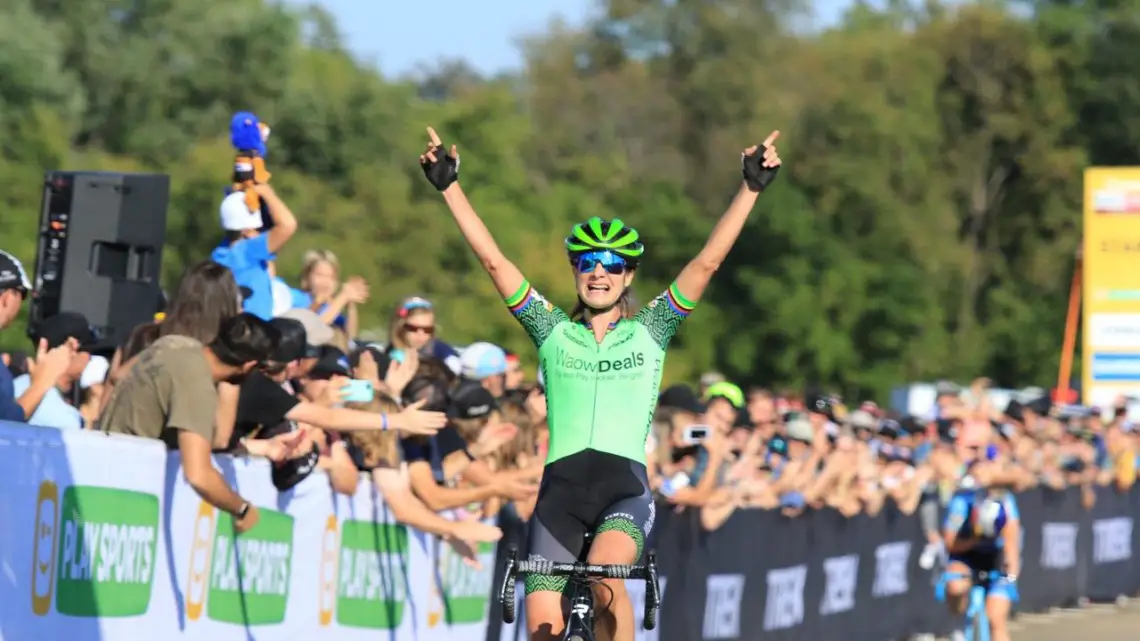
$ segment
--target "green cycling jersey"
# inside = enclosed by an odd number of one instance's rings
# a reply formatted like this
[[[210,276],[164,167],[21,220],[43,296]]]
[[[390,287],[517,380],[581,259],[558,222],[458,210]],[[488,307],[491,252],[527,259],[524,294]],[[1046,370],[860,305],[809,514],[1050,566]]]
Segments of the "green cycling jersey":
[[[550,443],[547,465],[590,448],[644,463],[646,442],[657,401],[667,346],[694,306],[680,294],[675,284],[643,308],[631,319],[619,321],[598,344],[593,332],[585,323],[576,321],[542,297],[527,281],[505,302],[536,345],[546,390]]]

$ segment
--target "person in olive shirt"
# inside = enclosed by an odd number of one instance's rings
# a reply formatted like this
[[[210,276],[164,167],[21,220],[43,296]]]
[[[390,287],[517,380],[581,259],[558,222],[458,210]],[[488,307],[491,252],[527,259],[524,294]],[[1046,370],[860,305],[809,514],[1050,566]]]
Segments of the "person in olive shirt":
[[[206,346],[192,338],[176,335],[162,337],[141,353],[136,364],[117,386],[99,422],[104,432],[158,439],[180,452],[185,480],[206,502],[233,515],[235,531],[244,532],[256,525],[259,517],[257,508],[238,495],[212,465],[211,454],[218,400],[216,385],[223,382],[238,383],[271,355],[280,339],[280,333],[266,322],[246,312],[224,321],[216,339]]]

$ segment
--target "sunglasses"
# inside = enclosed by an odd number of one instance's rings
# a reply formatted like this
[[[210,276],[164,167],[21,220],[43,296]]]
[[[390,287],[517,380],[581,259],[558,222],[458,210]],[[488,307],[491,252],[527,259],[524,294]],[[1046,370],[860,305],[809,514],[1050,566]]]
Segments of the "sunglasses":
[[[433,335],[435,331],[434,326],[421,326],[405,323],[404,326],[405,333],[420,333],[428,335]]]
[[[628,267],[625,260],[609,251],[601,251],[582,254],[571,260],[580,274],[592,273],[600,264],[608,274],[619,275],[624,273]]]

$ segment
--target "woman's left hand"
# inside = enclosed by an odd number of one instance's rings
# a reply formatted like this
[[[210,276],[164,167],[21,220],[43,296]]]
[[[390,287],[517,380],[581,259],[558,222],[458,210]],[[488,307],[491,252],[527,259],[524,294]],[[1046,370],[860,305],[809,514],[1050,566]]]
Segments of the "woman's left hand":
[[[759,192],[764,190],[775,178],[782,163],[775,145],[776,141],[780,134],[779,130],[773,130],[760,146],[754,145],[744,150],[742,157],[743,174],[745,182],[752,191]]]

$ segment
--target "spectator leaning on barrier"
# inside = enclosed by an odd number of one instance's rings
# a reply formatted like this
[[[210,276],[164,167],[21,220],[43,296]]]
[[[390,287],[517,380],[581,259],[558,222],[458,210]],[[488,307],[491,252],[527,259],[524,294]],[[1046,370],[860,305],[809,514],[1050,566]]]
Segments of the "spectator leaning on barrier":
[[[68,367],[56,380],[54,384],[43,396],[28,421],[34,425],[64,429],[79,429],[84,427],[84,419],[78,408],[72,405],[64,395],[72,393],[72,388],[79,380],[90,360],[90,354],[84,351],[95,343],[96,337],[84,315],[74,312],[63,312],[37,322],[30,333],[34,345],[45,343],[49,349],[71,344],[75,348]],[[16,394],[23,394],[32,384],[31,375],[23,375],[13,380]]]
[[[431,510],[411,491],[406,465],[401,462],[398,439],[393,432],[359,432],[348,435],[351,445],[349,451],[358,469],[370,476],[395,521],[425,532],[441,536],[461,555],[471,563],[478,565],[478,543],[493,543],[502,537],[502,530],[495,526],[482,523],[473,516],[454,520],[446,518]],[[370,403],[353,404],[354,409],[379,413],[394,413],[399,411],[398,402],[391,397],[380,394]]]
[[[485,502],[494,497],[501,496],[511,499],[528,499],[538,489],[520,476],[494,473],[468,449],[469,445],[453,424],[449,424],[432,437],[414,437],[402,439],[401,444],[404,459],[408,466],[410,485],[417,496],[433,510],[452,509]],[[429,407],[446,409],[450,416],[465,419],[479,419],[498,404],[489,393],[476,383],[464,382],[452,394],[442,381],[418,376],[408,384],[404,392],[406,402],[418,399]],[[456,487],[457,476],[461,475],[472,486]],[[472,415],[483,411],[480,416]]]
[[[282,334],[282,339],[261,370],[253,372],[243,381],[239,389],[223,384],[219,390],[224,415],[233,416],[232,429],[222,425],[218,431],[225,439],[215,439],[215,444],[232,450],[240,444],[252,453],[263,454],[264,445],[257,440],[297,431],[296,422],[315,427],[309,436],[319,448],[325,437],[319,430],[352,431],[371,431],[398,430],[406,434],[432,434],[446,422],[442,413],[424,412],[414,405],[394,414],[366,412],[339,406],[351,373],[347,357],[334,346],[308,344],[305,324],[293,318],[279,318],[269,322]],[[287,475],[295,486],[298,474],[282,474],[274,477],[279,487]],[[300,390],[294,390],[288,380],[301,380]],[[321,325],[318,329],[333,332],[328,326]],[[318,334],[317,341],[328,339]]]
[[[266,322],[247,312],[226,320],[216,339],[206,346],[192,338],[175,335],[162,337],[142,353],[134,366],[115,390],[100,420],[100,429],[106,432],[160,439],[171,449],[181,452],[183,470],[187,483],[208,503],[234,516],[234,526],[240,532],[253,527],[258,519],[257,509],[234,492],[212,465],[211,454],[218,404],[217,384],[221,382],[239,383],[256,367],[269,358],[280,339],[279,333]]]
[[[77,347],[74,341],[67,341],[60,345],[49,348],[46,341],[40,340],[36,346],[37,350],[34,361],[28,362],[30,375],[26,389],[17,396],[12,375],[8,367],[0,368],[0,420],[24,422],[32,416],[46,395],[54,389],[58,381],[70,367]],[[31,290],[31,285],[23,265],[11,254],[0,250],[0,329],[6,328],[15,320],[24,301]]]
[[[220,218],[225,237],[220,245],[213,250],[211,257],[214,261],[230,269],[238,285],[249,289],[250,295],[244,300],[243,307],[245,311],[267,320],[273,316],[273,292],[270,265],[275,256],[294,234],[297,228],[297,222],[292,212],[269,184],[258,184],[253,187],[266,204],[273,223],[272,227],[266,232],[260,231],[263,226],[261,211],[250,211],[244,192],[237,191],[225,197],[220,207]]]

